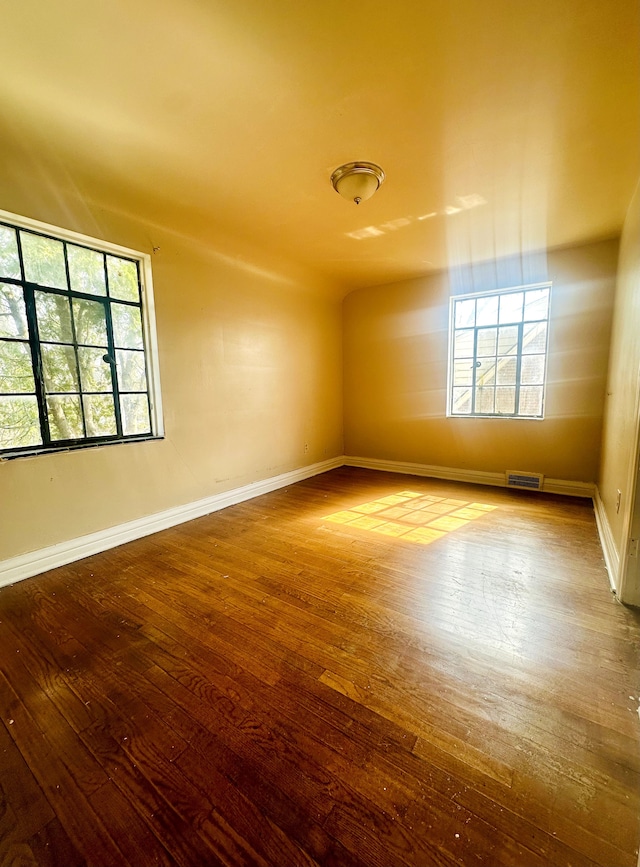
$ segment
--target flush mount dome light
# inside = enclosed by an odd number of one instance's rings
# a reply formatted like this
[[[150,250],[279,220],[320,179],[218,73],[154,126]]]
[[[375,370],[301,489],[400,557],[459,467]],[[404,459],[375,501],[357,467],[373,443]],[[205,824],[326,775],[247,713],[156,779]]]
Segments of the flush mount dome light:
[[[331,177],[331,183],[335,190],[347,200],[353,201],[357,204],[372,197],[385,179],[385,172],[377,165],[370,162],[352,162],[341,166],[334,171]]]

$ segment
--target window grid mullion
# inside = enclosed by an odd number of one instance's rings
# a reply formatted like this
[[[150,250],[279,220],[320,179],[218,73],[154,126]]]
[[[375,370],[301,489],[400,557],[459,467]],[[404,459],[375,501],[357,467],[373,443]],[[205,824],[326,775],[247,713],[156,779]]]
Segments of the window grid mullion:
[[[109,362],[111,371],[112,389],[114,404],[114,410],[116,421],[116,428],[118,437],[123,437],[120,404],[119,384],[118,383],[115,345],[113,336],[112,317],[112,300],[107,261],[107,255],[103,252],[103,263],[106,293],[105,310],[105,317],[107,332]]]
[[[77,333],[75,322],[75,312],[73,302],[73,296],[69,288],[68,296],[74,353],[79,394],[80,407],[83,429],[83,438],[88,438],[83,397],[83,389],[79,361],[79,355]],[[66,245],[65,243],[65,263],[66,261]]]
[[[104,272],[105,286],[106,297],[111,298],[109,282],[109,278],[107,264],[107,258],[106,254],[102,251],[103,268]]]
[[[521,378],[523,331],[523,323],[521,322],[517,324],[518,332],[518,340],[516,362],[516,379],[515,410],[515,414],[520,416],[520,396]]]
[[[449,410],[448,411],[450,415],[454,415],[454,399],[455,377],[455,350],[457,330],[456,326],[457,316],[457,301],[453,301],[450,310],[450,317],[452,317],[450,324],[449,359],[449,385],[447,398]]]
[[[497,381],[498,359],[498,328],[496,325],[495,329],[496,333],[495,354],[492,358],[493,364],[493,382],[492,386],[493,398],[493,415],[499,415],[497,407]]]
[[[21,234],[17,227],[14,227],[21,275],[21,284],[23,291],[29,338],[30,349],[40,425],[40,431],[43,445],[50,445],[51,441],[47,406],[44,396],[44,384],[40,346],[33,288],[27,287],[25,279],[25,273]]]
[[[42,441],[45,446],[51,444],[50,428],[48,416],[48,409],[46,403],[43,369],[35,305],[34,291],[31,287],[25,286],[23,287],[33,371],[36,395],[37,399]]]
[[[151,431],[151,422],[152,414],[151,397],[149,383],[149,372],[148,363],[149,357],[147,343],[147,336],[145,332],[143,312],[142,309],[142,277],[140,264],[136,263],[138,291],[139,308],[142,332],[143,353],[145,376],[145,381],[147,404],[149,424],[149,428]]]
[[[120,402],[119,387],[117,377],[116,355],[111,312],[112,310],[112,303],[108,298],[104,300],[106,328],[107,330],[108,352],[110,361],[112,384],[112,389],[116,422],[117,436],[123,437],[122,421],[120,407]]]
[[[474,336],[473,357],[472,368],[473,366],[472,377],[472,395],[471,414],[476,415],[476,387],[478,364],[477,354],[478,332],[478,327],[475,323],[475,316],[474,319]]]

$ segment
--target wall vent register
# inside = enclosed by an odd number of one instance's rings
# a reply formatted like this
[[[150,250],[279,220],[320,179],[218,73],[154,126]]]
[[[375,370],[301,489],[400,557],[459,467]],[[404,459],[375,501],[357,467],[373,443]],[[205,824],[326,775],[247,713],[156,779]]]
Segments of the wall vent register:
[[[512,487],[533,490],[542,490],[544,478],[543,474],[518,471],[507,471],[506,476],[506,487]]]

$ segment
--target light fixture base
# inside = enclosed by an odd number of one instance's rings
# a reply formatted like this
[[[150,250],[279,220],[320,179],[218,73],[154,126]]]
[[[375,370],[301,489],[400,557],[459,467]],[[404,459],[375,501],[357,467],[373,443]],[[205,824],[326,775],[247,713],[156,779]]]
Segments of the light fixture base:
[[[345,164],[337,168],[331,176],[331,183],[335,190],[346,199],[359,204],[371,197],[385,180],[385,174],[381,167],[374,163],[363,161],[358,161]]]

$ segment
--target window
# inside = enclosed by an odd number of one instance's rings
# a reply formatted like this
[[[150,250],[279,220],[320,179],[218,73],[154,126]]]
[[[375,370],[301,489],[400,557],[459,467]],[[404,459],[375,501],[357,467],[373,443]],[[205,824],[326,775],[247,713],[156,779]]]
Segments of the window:
[[[6,456],[161,436],[162,431],[158,373],[156,360],[150,261],[145,255],[0,211],[0,455]]]
[[[451,299],[448,416],[474,416],[543,418],[549,315],[550,284],[538,284],[496,292],[459,296]]]

